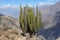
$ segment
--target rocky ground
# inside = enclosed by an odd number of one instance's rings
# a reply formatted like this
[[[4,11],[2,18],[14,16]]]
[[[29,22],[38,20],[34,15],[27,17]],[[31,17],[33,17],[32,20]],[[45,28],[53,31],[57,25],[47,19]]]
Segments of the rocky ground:
[[[16,31],[12,29],[8,29],[4,30],[5,29],[0,29],[0,40],[46,40],[35,36],[34,36],[31,38],[30,38],[23,36]]]
[[[0,15],[0,40],[43,40],[43,38],[41,38],[34,36],[31,38],[27,38],[29,37],[23,36],[21,35],[22,31],[19,25],[19,21],[17,19],[7,16],[2,15],[1,17]]]

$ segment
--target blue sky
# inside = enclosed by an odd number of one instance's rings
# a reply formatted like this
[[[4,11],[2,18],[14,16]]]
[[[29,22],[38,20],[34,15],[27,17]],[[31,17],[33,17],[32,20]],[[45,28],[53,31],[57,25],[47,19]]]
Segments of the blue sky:
[[[22,0],[20,2],[20,4],[25,5],[26,4],[30,6],[34,6],[39,5],[39,6],[46,5],[50,5],[54,4],[58,1],[60,0],[24,0],[26,1]]]
[[[60,0],[0,0],[0,5],[9,5],[7,4],[12,5],[14,5],[19,6],[20,4],[23,5],[27,4],[28,5],[32,6],[41,5],[39,6],[44,5],[50,5],[55,3]]]
[[[22,6],[25,6],[26,3],[29,6],[33,7],[37,5],[39,6],[43,6],[43,5],[52,5],[59,1],[59,0],[0,0],[0,13],[2,13],[9,16],[17,17],[19,15],[19,7],[21,3]],[[7,11],[7,10],[9,10]],[[17,14],[15,15],[15,14]],[[1,10],[2,9],[2,10]],[[11,12],[11,13],[10,13]],[[16,15],[17,15],[17,16]]]

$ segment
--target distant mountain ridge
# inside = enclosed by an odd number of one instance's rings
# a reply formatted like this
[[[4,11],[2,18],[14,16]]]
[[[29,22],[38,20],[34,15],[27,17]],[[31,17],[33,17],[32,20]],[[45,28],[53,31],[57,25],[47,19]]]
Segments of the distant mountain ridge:
[[[54,24],[54,20],[56,20],[54,18],[56,13],[59,11],[60,11],[60,2],[59,0],[56,4],[48,6],[39,7],[39,9],[42,13],[42,18],[45,23],[46,21],[47,26]]]
[[[6,8],[5,7],[0,7],[0,13],[6,15],[6,16],[10,16],[15,18],[18,18],[19,17],[19,12],[20,11],[18,7],[15,8],[11,6],[11,7],[6,7]],[[12,7],[12,8],[11,7]]]
[[[0,16],[5,16],[2,14],[0,14]]]

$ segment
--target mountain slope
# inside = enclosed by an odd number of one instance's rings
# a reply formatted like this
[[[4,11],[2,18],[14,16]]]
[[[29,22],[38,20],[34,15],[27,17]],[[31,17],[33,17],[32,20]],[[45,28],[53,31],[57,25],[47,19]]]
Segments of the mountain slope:
[[[0,28],[3,29],[11,29],[15,30],[19,32],[22,32],[19,25],[19,21],[18,20],[8,16],[0,16]]]
[[[49,7],[47,6],[47,7],[45,7],[45,10],[43,9],[43,10],[40,10],[45,13],[46,16],[45,17],[47,17],[47,19],[49,19],[49,20],[45,20],[49,22],[47,24],[49,23],[50,25],[52,25],[52,26],[47,25],[46,29],[44,28],[38,31],[38,33],[39,35],[43,35],[47,40],[55,40],[60,37],[60,1],[55,4],[54,5],[50,6]],[[48,14],[50,14],[48,18]],[[53,21],[50,23],[51,20]],[[54,25],[52,25],[54,23]],[[49,17],[51,17],[49,18]],[[51,19],[50,18],[51,18]],[[52,19],[53,19],[53,20]]]

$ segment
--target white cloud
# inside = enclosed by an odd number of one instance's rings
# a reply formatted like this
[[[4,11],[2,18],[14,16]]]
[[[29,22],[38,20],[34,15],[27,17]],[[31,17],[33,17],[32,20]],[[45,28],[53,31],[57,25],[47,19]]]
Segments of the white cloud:
[[[53,0],[46,0],[49,1],[55,1]]]
[[[9,4],[1,5],[0,4],[0,8],[6,9],[7,8],[18,8],[20,7],[16,5],[12,5],[8,3]]]
[[[52,5],[56,3],[56,2],[60,0],[47,0],[44,2],[39,2],[40,7],[41,6],[46,5]]]
[[[32,4],[27,5],[30,7],[33,7]]]
[[[10,4],[7,4],[1,7],[6,8],[10,7]]]
[[[46,0],[50,2],[53,1],[60,1],[58,0]]]
[[[32,7],[33,7],[32,4],[28,4],[27,6]],[[23,6],[22,4],[22,8],[26,6],[25,3]]]
[[[55,3],[50,2],[39,2],[40,7],[41,6],[46,5],[51,5]]]
[[[22,8],[25,7],[25,4],[20,6],[22,6]]]

